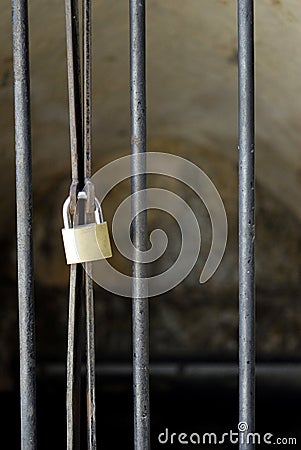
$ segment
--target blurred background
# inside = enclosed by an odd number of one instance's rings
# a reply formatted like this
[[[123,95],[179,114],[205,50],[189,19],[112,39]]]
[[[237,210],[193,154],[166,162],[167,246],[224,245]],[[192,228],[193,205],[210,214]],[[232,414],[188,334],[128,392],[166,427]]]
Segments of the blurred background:
[[[238,420],[237,379],[238,298],[237,249],[237,60],[236,5],[235,0],[149,0],[147,14],[147,78],[149,151],[169,152],[186,158],[198,165],[214,182],[224,202],[228,218],[229,234],[225,256],[215,276],[203,286],[198,283],[198,276],[209,251],[211,239],[209,218],[203,206],[189,189],[164,177],[150,177],[149,184],[172,190],[185,199],[196,213],[204,230],[202,251],[197,265],[187,279],[176,288],[150,302],[152,448],[161,448],[156,437],[167,427],[176,432],[200,432],[236,429]],[[262,0],[256,3],[256,103],[257,217],[256,240],[257,290],[258,430],[290,436],[298,436],[297,413],[301,390],[301,312],[300,289],[301,249],[300,223],[301,219],[301,121],[301,63],[299,43],[301,38],[301,10],[298,0]],[[68,193],[70,181],[70,165],[64,3],[60,0],[33,0],[29,2],[33,159],[35,290],[37,327],[38,399],[38,436],[39,448],[65,448],[65,375],[68,293],[68,268],[65,263],[60,231],[62,227],[61,206]],[[2,178],[0,228],[1,261],[0,370],[1,426],[12,450],[19,447],[18,372],[18,329],[15,236],[15,212],[11,6],[9,0],[2,0],[0,19],[0,169]],[[128,1],[95,0],[93,7],[93,171],[121,156],[129,154],[129,92]],[[97,414],[99,441],[107,448],[132,449],[131,326],[131,302],[96,287]],[[167,266],[175,259],[179,234],[171,218],[163,213],[151,212],[149,229],[164,228],[172,244],[153,272]],[[119,202],[131,192],[128,183],[115,190],[102,206],[109,224]],[[130,270],[129,263],[116,255],[111,262],[125,272]]]

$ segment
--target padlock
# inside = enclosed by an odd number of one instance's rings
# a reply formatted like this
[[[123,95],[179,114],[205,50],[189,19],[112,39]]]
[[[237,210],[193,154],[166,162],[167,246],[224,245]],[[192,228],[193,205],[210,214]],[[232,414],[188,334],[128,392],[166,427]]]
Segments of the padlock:
[[[82,225],[72,226],[71,216],[69,211],[70,197],[68,197],[64,203],[63,208],[63,213],[64,229],[62,229],[62,234],[67,264],[72,264],[81,263],[106,259],[112,256],[110,241],[107,223],[103,221],[102,211],[99,201],[95,198],[95,223],[91,223]]]

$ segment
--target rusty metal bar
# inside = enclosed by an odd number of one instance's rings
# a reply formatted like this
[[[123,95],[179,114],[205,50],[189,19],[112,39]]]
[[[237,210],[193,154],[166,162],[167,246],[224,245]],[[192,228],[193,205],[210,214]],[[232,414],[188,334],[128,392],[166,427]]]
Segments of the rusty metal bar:
[[[149,400],[149,308],[148,299],[144,296],[147,292],[146,271],[145,264],[134,260],[132,271],[133,275],[132,294],[133,346],[133,378],[134,400],[134,450],[148,450],[150,446],[150,423]],[[145,0],[130,0],[130,86],[131,108],[131,152],[133,157],[131,166],[132,174],[132,195],[147,188],[146,170],[146,158],[137,158],[137,156],[146,154],[146,93],[145,70]],[[132,197],[132,237],[135,248],[142,251],[147,250],[148,241],[147,228],[147,206],[146,195]],[[141,206],[145,210],[136,216],[137,212]],[[137,174],[142,169],[143,174]]]
[[[83,326],[83,269],[81,264],[70,266],[69,301],[68,334],[67,363],[67,386],[66,401],[67,423],[67,450],[80,450],[80,409],[82,350]],[[70,195],[71,201],[70,208],[73,215],[75,211],[77,196],[77,191],[83,189],[84,183],[84,165],[82,113],[81,78],[79,48],[79,25],[78,4],[77,0],[65,0],[67,55],[68,83],[70,128],[72,183],[70,189]],[[85,223],[82,215],[79,219],[79,223]]]
[[[96,450],[97,446],[96,439],[96,404],[95,381],[95,314],[94,296],[93,287],[93,281],[88,274],[91,273],[91,263],[85,263],[85,278],[86,300],[86,340],[87,374],[87,428],[88,450]]]
[[[83,75],[83,127],[84,149],[85,171],[85,179],[90,178],[91,176],[91,111],[91,0],[83,0]]]
[[[35,315],[33,291],[33,254],[32,231],[32,165],[31,142],[30,107],[29,49],[28,24],[28,5],[26,0],[12,0],[13,42],[14,76],[15,139],[16,163],[16,197],[18,280],[20,360],[20,397],[21,419],[21,450],[36,450],[36,384]]]
[[[84,159],[85,163],[84,170],[86,189],[88,196],[86,208],[87,213],[86,224],[92,214],[92,221],[94,221],[95,196],[94,187],[90,180],[91,174],[91,128],[92,124],[91,97],[91,0],[83,0],[82,4],[83,32],[83,137]],[[86,375],[87,379],[86,384],[87,412],[87,446],[88,450],[96,450],[97,446],[96,435],[96,405],[95,372],[95,307],[94,300],[93,281],[90,277],[92,267],[91,263],[85,263],[85,300],[86,322]]]
[[[66,401],[67,423],[67,450],[80,450],[80,409],[81,378],[82,356],[82,282],[83,270],[80,264],[75,264],[70,266],[69,299],[68,326],[68,335],[67,368],[67,384]]]
[[[70,190],[71,205],[70,206],[71,212],[74,213],[76,204],[76,192],[83,189],[84,183],[84,163],[82,115],[81,77],[80,68],[79,43],[79,29],[78,0],[65,0],[66,30],[67,52],[68,93],[69,101],[70,142],[71,148],[71,160],[72,182]]]
[[[253,0],[238,0],[238,58],[239,98],[239,421],[246,423],[250,432],[254,432],[255,424],[255,260],[254,255],[255,233],[255,129],[254,106],[254,7]],[[240,450],[250,450],[255,448],[255,444],[244,442],[240,444]]]

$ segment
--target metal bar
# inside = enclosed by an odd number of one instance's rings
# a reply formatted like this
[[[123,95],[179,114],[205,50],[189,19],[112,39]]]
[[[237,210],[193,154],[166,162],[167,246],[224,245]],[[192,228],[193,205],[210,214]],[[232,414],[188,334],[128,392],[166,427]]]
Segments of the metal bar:
[[[78,9],[77,0],[65,0],[66,29],[67,51],[68,94],[69,98],[70,137],[71,151],[71,166],[72,174],[71,197],[71,202],[70,208],[73,214],[76,206],[76,191],[82,189],[84,185],[84,159],[82,133],[82,117],[80,71],[79,42],[79,38]]]
[[[82,355],[82,277],[83,273],[81,264],[70,266],[69,301],[68,330],[67,372],[67,387],[66,400],[67,422],[67,450],[80,450],[80,403]]]
[[[36,376],[35,372],[36,362],[35,339],[35,316],[33,292],[33,254],[32,231],[32,166],[31,143],[30,108],[29,54],[28,21],[28,6],[26,0],[12,0],[13,41],[14,75],[15,138],[16,164],[16,199],[17,233],[18,285],[19,313],[20,366],[20,397],[21,419],[21,450],[31,450],[36,449]]]
[[[82,14],[83,20],[83,142],[85,166],[84,165],[86,188],[88,196],[86,208],[87,215],[86,216],[87,222],[94,221],[94,217],[95,199],[94,187],[90,181],[91,173],[91,76],[91,0],[83,0],[82,4],[83,8]],[[88,450],[96,450],[97,446],[96,437],[96,405],[95,382],[95,311],[93,285],[93,280],[89,277],[92,267],[91,263],[85,263],[85,283],[86,313],[86,349],[87,369],[86,373],[87,379],[86,391],[87,401],[87,442]]]
[[[83,269],[81,264],[75,264],[70,266],[69,303],[68,330],[67,368],[67,393],[66,398],[67,420],[67,450],[80,450],[80,426],[81,422],[80,418],[81,402],[81,381],[82,359],[83,337]],[[81,198],[78,201],[78,214],[75,218],[75,225],[81,225],[85,223],[85,200]]]
[[[83,320],[82,316],[83,288],[83,273],[82,264],[70,266],[69,303],[68,334],[67,363],[67,390],[66,399],[67,421],[67,450],[80,450],[80,408],[81,386],[82,348]],[[70,207],[72,213],[75,214],[77,190],[81,190],[84,185],[84,161],[82,127],[81,82],[79,48],[79,33],[78,4],[77,0],[65,0],[66,24],[67,52],[68,85],[69,101],[70,131],[71,155],[72,183],[70,189],[70,196],[71,200]],[[79,223],[84,223],[82,208],[80,211]]]
[[[150,374],[154,377],[176,378],[179,380],[192,379],[197,382],[218,380],[221,381],[221,386],[237,379],[238,373],[238,368],[236,363],[226,362],[227,363],[189,362],[155,362],[150,364]],[[296,388],[300,389],[301,383],[301,363],[281,362],[274,363],[269,362],[265,363],[256,363],[256,377],[259,383],[268,383],[270,387],[277,385],[286,389],[288,384],[292,389]],[[109,361],[96,364],[96,373],[102,377],[118,377],[128,377],[132,375],[132,365],[122,361]],[[66,369],[64,364],[58,363],[45,363],[38,366],[38,376],[44,379],[54,377],[61,378],[65,373]]]
[[[143,263],[134,261],[132,269],[133,278],[132,291],[133,350],[133,379],[134,401],[134,450],[146,450],[150,448],[150,423],[149,400],[149,308],[148,299],[144,296],[147,292],[146,269]],[[132,169],[131,189],[133,194],[141,190],[145,190],[147,186],[146,171],[146,158],[138,159],[137,155],[146,153],[146,95],[145,72],[145,0],[130,0],[130,79],[131,113],[131,137]],[[132,230],[133,244],[138,250],[145,251],[148,245],[147,224],[147,205],[146,194],[132,197]],[[135,217],[141,206],[145,210]],[[143,174],[137,174],[142,169]]]
[[[85,179],[91,178],[91,0],[83,0],[83,72],[84,76],[83,87],[83,124],[84,146],[85,172]]]
[[[255,132],[254,105],[254,7],[253,0],[238,0],[238,58],[239,98],[239,422],[247,422],[249,431],[254,432],[255,422],[255,261],[254,257],[255,237]],[[255,445],[245,442],[240,444],[240,450],[254,449]]]
[[[94,302],[93,281],[88,274],[91,273],[91,263],[85,263],[85,278],[86,300],[86,342],[87,364],[87,426],[88,450],[96,450],[97,446],[96,441],[96,406],[95,383],[95,331],[94,322],[95,324],[94,315]]]

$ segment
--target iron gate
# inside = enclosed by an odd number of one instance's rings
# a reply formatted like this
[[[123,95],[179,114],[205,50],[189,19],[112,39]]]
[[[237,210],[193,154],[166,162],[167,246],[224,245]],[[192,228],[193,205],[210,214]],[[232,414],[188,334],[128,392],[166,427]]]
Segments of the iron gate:
[[[18,279],[20,350],[21,450],[32,450],[36,448],[36,409],[35,322],[33,290],[32,223],[32,175],[31,152],[29,54],[28,29],[28,0],[12,0],[14,72],[16,174]],[[254,292],[255,274],[254,246],[255,242],[255,203],[254,159],[255,155],[254,136],[254,27],[253,0],[238,0],[239,137],[239,344],[239,420],[249,424],[250,431],[254,431],[255,423],[255,296]],[[149,335],[148,300],[139,296],[146,288],[144,278],[144,264],[134,261],[133,266],[134,282],[132,288],[133,340],[134,432],[134,449],[145,450],[150,448],[149,378]],[[130,48],[131,144],[132,155],[146,152],[147,147],[146,132],[145,33],[145,0],[130,0]],[[78,55],[69,54],[68,65],[70,80],[74,80],[73,95],[70,102],[74,109],[70,116],[74,122],[77,144],[81,141],[80,135],[83,131],[86,150],[89,145],[89,100],[90,90],[89,53],[85,69],[86,83],[84,124],[76,123],[76,110],[79,106],[79,87],[76,83],[72,63],[76,66]],[[67,408],[71,407],[68,423],[70,438],[68,450],[79,448],[78,431],[78,409],[75,403],[79,395],[80,361],[78,354],[73,354],[68,363],[73,367],[70,382],[75,383],[67,398]],[[87,318],[88,337],[88,378],[91,403],[88,416],[88,427],[90,431],[89,449],[96,449],[94,390],[94,315]],[[147,249],[147,217],[145,212],[135,219],[133,225],[133,242],[138,250]],[[76,15],[76,0],[66,0],[67,23],[76,38],[76,21],[72,20]],[[90,1],[86,0],[84,4],[87,15],[84,43],[86,51],[90,52]],[[132,175],[132,194],[146,188],[146,175]],[[77,266],[72,269],[71,282],[76,284],[75,292],[81,288],[82,277]],[[78,323],[70,323],[70,315],[69,324],[73,329],[73,340],[80,334],[74,331]],[[240,450],[252,449],[254,444],[240,444]],[[132,204],[133,212],[141,206],[136,199]],[[146,197],[141,200],[146,207]],[[131,173],[137,173],[134,165]],[[87,290],[92,289],[89,280]],[[84,163],[78,159],[79,165]]]

